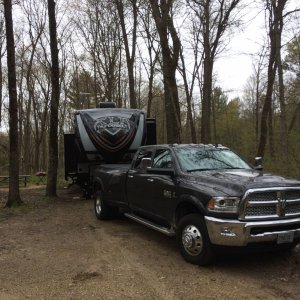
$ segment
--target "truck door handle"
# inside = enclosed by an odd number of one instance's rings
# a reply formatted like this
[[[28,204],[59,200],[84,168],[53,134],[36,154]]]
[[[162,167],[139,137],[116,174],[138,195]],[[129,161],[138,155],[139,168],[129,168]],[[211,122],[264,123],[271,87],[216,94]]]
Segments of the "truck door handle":
[[[128,178],[132,178],[131,179],[135,177],[132,175],[128,175]]]
[[[154,182],[154,179],[150,178],[148,178],[147,181],[152,182]]]

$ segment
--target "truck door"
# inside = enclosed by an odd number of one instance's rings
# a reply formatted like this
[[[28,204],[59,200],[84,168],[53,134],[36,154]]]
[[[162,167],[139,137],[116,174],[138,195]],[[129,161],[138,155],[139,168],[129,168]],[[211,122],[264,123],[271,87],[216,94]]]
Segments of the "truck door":
[[[147,178],[147,173],[143,170],[142,165],[142,158],[149,158],[151,159],[153,152],[151,149],[142,149],[138,154],[133,167],[129,170],[128,174],[127,183],[127,195],[129,204],[132,210],[139,213],[144,215],[143,212],[148,210],[148,205],[147,194],[149,188]]]
[[[152,151],[146,153],[144,149],[138,156],[135,164],[132,170],[128,172],[127,191],[128,199],[130,203],[131,209],[140,215],[163,225],[168,225],[170,220],[170,216],[172,213],[172,207],[174,206],[175,184],[170,172],[164,172],[168,170],[171,171],[173,167],[173,163],[170,151],[169,149],[156,149],[154,157]],[[141,164],[142,158],[149,158],[152,157],[152,166],[150,171],[144,171]]]
[[[148,180],[150,180],[149,189],[149,198],[148,196],[149,205],[152,214],[158,217],[162,223],[169,223],[172,213],[173,213],[175,192],[175,183],[174,178],[171,174],[173,170],[174,175],[174,165],[172,157],[169,149],[157,149],[155,153],[153,158],[152,169],[148,174]],[[150,188],[150,184],[152,185]]]

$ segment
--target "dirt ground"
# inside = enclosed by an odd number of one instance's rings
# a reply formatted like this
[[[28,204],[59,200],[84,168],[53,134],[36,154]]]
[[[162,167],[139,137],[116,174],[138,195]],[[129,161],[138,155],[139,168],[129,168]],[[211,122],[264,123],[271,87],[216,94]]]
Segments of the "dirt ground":
[[[11,210],[0,208],[0,299],[70,299],[226,299],[300,299],[300,249],[299,245],[291,254],[221,254],[215,264],[205,267],[194,266],[185,262],[180,255],[173,238],[167,237],[125,218],[109,221],[98,221],[94,215],[92,201],[80,198],[80,194],[73,189],[59,191],[59,198],[53,202],[44,197],[44,189],[28,189],[22,190],[22,198],[27,204],[24,208]],[[6,191],[0,191],[0,206],[6,196]]]

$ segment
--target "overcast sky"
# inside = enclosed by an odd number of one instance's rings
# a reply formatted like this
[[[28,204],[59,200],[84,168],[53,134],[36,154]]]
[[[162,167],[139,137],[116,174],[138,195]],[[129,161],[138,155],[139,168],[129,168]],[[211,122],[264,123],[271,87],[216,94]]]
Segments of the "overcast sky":
[[[253,72],[253,55],[257,54],[261,49],[266,38],[265,19],[264,11],[258,9],[256,4],[249,0],[249,5],[246,9],[243,28],[235,33],[227,48],[226,52],[222,53],[215,64],[215,71],[217,78],[218,85],[228,92],[229,97],[231,98],[242,95],[244,87],[249,77]],[[290,19],[284,26],[283,42],[287,42],[296,30],[291,31],[291,27],[295,27]],[[300,5],[299,0],[291,0],[289,6],[294,8]],[[295,28],[297,29],[299,35],[299,28]]]

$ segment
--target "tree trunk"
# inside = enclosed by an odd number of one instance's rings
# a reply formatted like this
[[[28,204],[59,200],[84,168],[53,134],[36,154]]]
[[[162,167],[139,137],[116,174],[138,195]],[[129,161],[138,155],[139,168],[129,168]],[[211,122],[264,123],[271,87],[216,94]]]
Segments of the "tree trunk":
[[[137,109],[137,103],[136,99],[135,86],[134,67],[136,47],[136,41],[137,21],[137,0],[131,0],[133,17],[132,40],[132,51],[130,55],[128,36],[126,29],[125,22],[124,9],[123,0],[116,0],[116,4],[119,16],[122,32],[123,37],[126,56],[127,67],[128,73],[129,86],[130,108]]]
[[[259,74],[256,78],[256,88],[255,111],[255,143],[256,147],[258,146],[259,130],[259,102],[260,98],[259,89],[259,79],[260,81]]]
[[[60,93],[59,86],[59,71],[58,50],[56,25],[55,6],[55,0],[48,0],[49,31],[50,35],[50,39],[51,59],[52,63],[51,70],[51,77],[52,91],[50,107],[50,121],[49,144],[49,152],[47,182],[46,192],[46,196],[51,197],[56,197],[57,181],[58,154],[58,110]]]
[[[281,120],[281,134],[284,139],[283,143],[286,143],[287,148],[287,140],[285,141],[287,134],[285,115],[284,93],[283,78],[281,58],[281,38],[283,27],[283,13],[287,0],[276,1],[274,0],[268,0],[266,4],[269,12],[269,29],[270,45],[271,49],[270,53],[268,71],[268,80],[267,91],[264,105],[262,113],[261,126],[261,133],[257,156],[263,156],[265,151],[266,144],[267,138],[267,118],[270,113],[272,102],[273,86],[274,86],[276,71],[278,70],[279,81],[280,85],[280,103],[282,111]]]
[[[159,35],[162,52],[162,68],[164,80],[165,105],[167,136],[167,143],[181,143],[181,124],[180,111],[176,74],[181,44],[174,26],[172,16],[171,17],[172,0],[159,1],[157,0],[150,0],[153,17],[155,21],[157,30]],[[170,47],[169,42],[169,32],[172,40],[173,47]]]
[[[269,114],[268,121],[269,132],[268,130],[269,140],[269,149],[270,157],[273,159],[275,159],[275,153],[274,140],[273,123],[273,111],[271,107]]]
[[[216,122],[217,117],[216,114],[216,104],[215,97],[212,97],[212,119],[213,123],[212,121],[213,129],[213,139],[214,143],[218,143],[217,127]]]
[[[153,90],[154,74],[154,65],[151,65],[150,71],[149,82],[148,98],[147,107],[147,117],[150,118],[151,116],[152,101],[153,97]]]
[[[281,56],[281,31],[277,31],[276,34],[276,45],[277,43],[276,59],[278,70],[279,93],[280,115],[280,126],[281,146],[281,150],[282,156],[286,162],[285,167],[288,168],[289,157],[288,144],[287,128],[285,100],[285,91],[283,75],[283,70]]]
[[[297,120],[298,117],[300,120],[300,105],[299,102],[295,110],[291,121],[289,127],[288,132],[290,133],[293,129]]]
[[[180,54],[182,65],[182,74],[184,82],[185,91],[187,104],[187,120],[190,128],[191,140],[192,143],[196,143],[196,133],[195,126],[193,118],[192,105],[192,99],[191,92],[189,89],[187,78],[185,65],[185,61],[183,55],[182,49],[181,47]]]
[[[1,54],[2,50],[2,47],[0,47],[0,126],[1,128],[2,118],[2,108],[3,98],[2,89],[3,79],[2,62],[2,58]]]
[[[260,139],[257,154],[257,156],[262,157],[264,156],[267,141],[268,133],[268,117],[270,114],[272,103],[273,88],[275,80],[276,72],[277,68],[276,59],[276,47],[274,39],[274,32],[271,30],[269,34],[270,35],[271,49],[268,66],[268,78],[267,89],[261,117]]]
[[[22,202],[19,191],[19,157],[18,138],[19,140],[18,131],[18,111],[16,79],[15,53],[14,32],[13,28],[12,11],[12,5],[11,0],[4,0],[4,10],[6,26],[7,48],[7,60],[8,74],[9,96],[9,137],[10,141],[9,143],[10,147],[9,156],[9,174],[10,178],[9,183],[9,189],[8,200],[6,206],[10,207],[15,206],[22,204]]]
[[[210,24],[209,20],[211,19],[210,2],[211,1],[207,1],[204,5],[204,13],[203,11],[205,21],[203,25],[203,44],[204,58],[203,62],[204,66],[203,77],[203,93],[202,97],[201,118],[201,142],[205,144],[211,142],[211,109],[212,87],[213,62],[211,43],[210,36]]]
[[[204,57],[204,68],[203,89],[202,105],[201,126],[201,142],[205,144],[210,143],[211,141],[211,109],[212,87],[212,79],[213,65],[209,55],[208,57]]]

